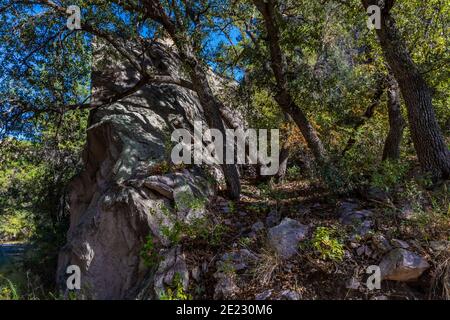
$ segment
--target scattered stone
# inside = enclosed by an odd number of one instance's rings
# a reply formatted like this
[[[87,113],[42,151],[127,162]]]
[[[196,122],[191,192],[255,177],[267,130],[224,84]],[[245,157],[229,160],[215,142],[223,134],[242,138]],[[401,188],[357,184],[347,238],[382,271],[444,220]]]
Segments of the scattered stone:
[[[388,280],[403,281],[415,280],[426,270],[430,267],[426,260],[420,256],[414,253],[409,251],[402,248],[398,248],[391,251],[384,257],[379,265],[381,270],[382,279]]]
[[[272,227],[276,226],[279,222],[281,218],[277,210],[275,209],[271,211],[270,211],[266,218],[266,223],[267,227],[271,228]]]
[[[401,210],[399,216],[401,219],[408,220],[412,219],[414,216],[414,209],[409,205],[405,205]]]
[[[255,300],[266,300],[270,298],[272,294],[273,290],[271,289],[265,291],[261,293],[260,293],[255,296]]]
[[[370,300],[389,300],[387,296],[383,295],[379,296],[376,296],[371,298]]]
[[[320,203],[316,203],[312,205],[311,208],[315,209],[319,209],[321,206],[321,204]]]
[[[297,253],[298,244],[301,240],[305,239],[308,231],[308,227],[302,224],[295,220],[289,218],[285,218],[279,225],[270,229],[268,233],[269,241],[271,245],[275,250],[279,256],[285,259],[288,259]]]
[[[359,289],[360,285],[361,285],[359,281],[359,280],[354,277],[352,277],[352,278],[348,280],[346,284],[346,288],[349,289],[355,290]]]
[[[294,267],[294,265],[290,263],[287,263],[284,267],[283,269],[288,272],[292,272],[292,270]]]
[[[385,236],[379,233],[376,233],[372,238],[372,242],[375,248],[382,253],[385,253],[393,249],[389,242],[385,237]]]
[[[239,216],[243,217],[247,216],[247,213],[242,211],[240,211],[238,212]]]
[[[448,241],[431,241],[430,244],[431,249],[432,249],[435,251],[445,251],[450,250],[450,242]]]
[[[396,239],[392,239],[391,242],[392,246],[396,248],[400,248],[407,249],[411,246],[408,243],[402,240]]]
[[[235,281],[235,277],[233,274],[227,273],[217,273],[213,276],[219,281],[216,284],[214,291],[214,299],[231,299],[233,298],[238,294],[240,290],[238,286],[236,285]]]
[[[196,266],[191,270],[191,275],[194,280],[198,282],[199,282],[201,274],[200,267]]]
[[[360,237],[364,237],[368,235],[372,230],[373,222],[370,220],[365,220],[357,227],[354,234]]]
[[[298,292],[290,290],[285,290],[280,293],[279,300],[299,300],[301,299],[301,295]]]
[[[252,239],[256,239],[257,237],[257,233],[253,231],[249,232],[246,236],[247,238]]]
[[[359,206],[359,204],[355,201],[350,199],[350,200],[342,202],[338,205],[338,212],[339,216],[342,216],[352,212],[356,210]]]
[[[217,263],[219,271],[224,264],[231,264],[234,271],[240,271],[248,268],[248,266],[257,260],[257,256],[246,249],[242,249],[232,252],[226,253],[222,256],[220,261]]]
[[[355,249],[359,247],[361,245],[355,242],[351,242],[350,245],[351,248]]]
[[[388,202],[390,201],[389,194],[381,189],[380,188],[372,187],[370,188],[369,188],[366,194],[366,195],[368,199],[372,199],[381,202]]]
[[[359,256],[364,255],[368,257],[372,256],[373,251],[370,248],[370,247],[366,245],[361,245],[357,250],[358,257]]]
[[[253,231],[257,233],[263,230],[264,228],[264,223],[261,221],[257,221],[257,222],[253,224],[251,228],[252,230]]]
[[[340,218],[340,222],[345,225],[363,224],[363,222],[364,222],[372,216],[372,211],[368,210],[360,210],[356,211],[346,211],[341,214]]]

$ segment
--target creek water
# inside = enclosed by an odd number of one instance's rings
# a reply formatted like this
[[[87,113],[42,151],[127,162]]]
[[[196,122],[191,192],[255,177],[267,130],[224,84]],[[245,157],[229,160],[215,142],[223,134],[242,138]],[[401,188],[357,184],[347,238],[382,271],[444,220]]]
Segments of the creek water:
[[[27,246],[25,243],[0,243],[0,270],[18,261],[22,258],[24,252]]]

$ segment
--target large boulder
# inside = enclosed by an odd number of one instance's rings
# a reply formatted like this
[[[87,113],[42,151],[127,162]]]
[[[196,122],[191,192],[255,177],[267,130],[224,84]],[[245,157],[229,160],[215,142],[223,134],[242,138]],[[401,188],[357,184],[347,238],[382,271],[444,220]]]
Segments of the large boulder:
[[[380,268],[382,279],[387,280],[404,281],[408,281],[417,279],[422,273],[430,267],[428,263],[425,259],[418,255],[402,248],[398,248],[389,252],[382,260],[380,264]]]
[[[170,228],[178,218],[187,224],[194,217],[207,214],[205,210],[192,210],[178,202],[183,192],[191,197],[207,199],[215,193],[215,187],[199,167],[166,170],[161,164],[170,162],[170,136],[174,129],[184,128],[192,132],[193,122],[198,120],[203,121],[203,112],[196,95],[193,91],[173,84],[147,84],[132,94],[111,104],[102,104],[90,113],[87,141],[83,155],[84,169],[71,185],[70,202],[70,228],[67,234],[67,243],[61,250],[58,264],[57,279],[62,291],[66,292],[66,270],[69,265],[77,265],[81,270],[81,297],[99,299],[154,298],[173,277],[174,271],[181,273],[184,286],[188,278],[183,254],[162,232],[163,226]],[[94,58],[92,80],[92,99],[94,103],[131,88],[139,81],[139,75],[128,62],[124,62],[117,58],[117,51],[97,41],[94,45]],[[181,64],[176,54],[163,43],[156,42],[142,53],[138,47],[125,47],[141,59],[139,65],[145,64],[156,71],[182,79]],[[145,264],[142,255],[142,249],[149,238],[154,244],[155,255],[160,255],[160,265],[153,269]],[[144,286],[146,291],[145,295],[140,294]]]
[[[298,252],[298,245],[300,241],[306,238],[308,230],[308,227],[295,220],[288,218],[282,220],[280,224],[270,229],[268,233],[269,242],[279,256],[284,259],[289,259]]]

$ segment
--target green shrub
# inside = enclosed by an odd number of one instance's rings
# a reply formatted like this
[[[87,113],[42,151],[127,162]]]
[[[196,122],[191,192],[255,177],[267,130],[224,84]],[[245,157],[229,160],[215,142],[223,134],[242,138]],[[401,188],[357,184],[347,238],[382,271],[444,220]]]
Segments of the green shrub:
[[[19,300],[19,295],[17,291],[16,286],[8,279],[4,277],[0,276],[0,300]]]
[[[343,245],[339,240],[339,239],[334,237],[336,230],[325,227],[318,227],[315,231],[312,238],[311,243],[313,249],[320,254],[321,259],[328,260],[338,261],[342,261],[344,254],[344,249]]]
[[[286,171],[286,178],[293,181],[298,180],[301,176],[302,172],[300,167],[296,165],[291,165],[293,166],[288,167]]]
[[[183,283],[180,273],[176,273],[173,278],[172,285],[167,288],[166,288],[165,292],[161,292],[159,295],[159,299],[162,300],[192,300],[192,296],[184,290]]]
[[[27,210],[15,210],[5,215],[0,216],[0,239],[9,240],[17,240],[22,241],[30,239],[34,233],[35,229],[35,222],[33,219],[33,214]]]
[[[381,162],[375,171],[372,175],[371,180],[371,186],[379,188],[385,191],[390,191],[394,187],[403,181],[407,172],[409,167],[406,163],[398,161],[388,161],[390,160]]]
[[[159,264],[161,257],[158,252],[156,246],[154,238],[150,235],[149,235],[141,251],[140,255],[143,260],[144,264],[148,267],[152,268],[156,268]]]

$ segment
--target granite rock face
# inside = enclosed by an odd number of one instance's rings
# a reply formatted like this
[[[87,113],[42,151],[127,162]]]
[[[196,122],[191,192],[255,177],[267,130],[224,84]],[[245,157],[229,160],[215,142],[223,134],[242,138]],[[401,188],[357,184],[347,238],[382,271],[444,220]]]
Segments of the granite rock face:
[[[170,227],[177,218],[187,222],[192,218],[207,214],[205,210],[192,211],[175,203],[183,192],[191,197],[207,199],[215,193],[215,187],[200,168],[194,168],[161,172],[157,166],[170,159],[169,137],[175,128],[184,128],[192,133],[193,121],[203,120],[202,110],[195,92],[174,84],[147,84],[135,92],[113,103],[105,104],[91,111],[86,145],[83,156],[84,170],[71,182],[70,205],[70,228],[67,235],[67,243],[61,250],[58,264],[57,279],[62,291],[66,291],[66,270],[69,265],[78,265],[81,270],[81,289],[79,294],[86,298],[103,299],[114,299],[155,298],[157,290],[163,290],[164,284],[170,283],[175,269],[180,269],[183,285],[187,285],[188,275],[181,250],[172,246],[170,242],[161,232],[161,226]],[[131,88],[139,81],[139,75],[130,64],[118,61],[116,51],[97,42],[94,46],[94,54],[92,80],[92,101],[104,101],[104,98]],[[180,63],[175,53],[164,44],[157,42],[140,54],[139,48],[125,48],[139,54],[139,62],[161,73],[181,78]],[[161,262],[156,272],[144,264],[140,252],[150,235],[161,255]]]

